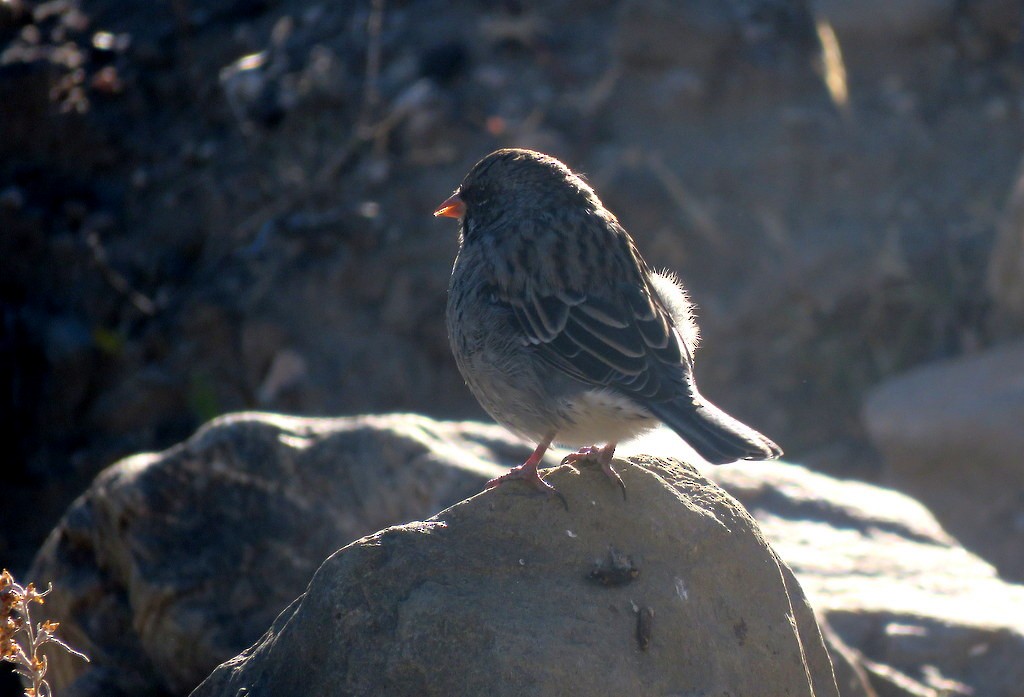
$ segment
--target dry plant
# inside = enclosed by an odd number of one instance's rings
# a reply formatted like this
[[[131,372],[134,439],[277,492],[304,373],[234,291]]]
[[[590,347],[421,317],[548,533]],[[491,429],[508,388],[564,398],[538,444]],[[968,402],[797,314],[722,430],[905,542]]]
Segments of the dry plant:
[[[22,586],[16,582],[10,573],[5,568],[0,575],[0,658],[15,665],[14,670],[32,685],[24,690],[26,697],[52,697],[53,693],[45,678],[47,670],[47,659],[39,650],[48,643],[55,644],[72,654],[88,662],[87,656],[75,650],[54,635],[60,623],[47,620],[33,626],[29,607],[33,603],[43,604],[48,593],[52,590],[52,586],[41,592],[37,591],[32,583]]]

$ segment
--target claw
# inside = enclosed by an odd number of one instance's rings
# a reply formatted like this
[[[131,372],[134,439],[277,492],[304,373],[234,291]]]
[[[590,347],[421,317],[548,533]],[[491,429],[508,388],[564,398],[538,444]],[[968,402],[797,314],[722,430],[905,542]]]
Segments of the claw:
[[[561,464],[573,466],[579,462],[584,461],[600,461],[600,449],[595,446],[587,446],[581,448],[575,452],[566,455],[561,462]]]
[[[491,489],[509,481],[518,480],[547,495],[555,495],[568,512],[569,508],[567,501],[563,494],[541,477],[540,477],[536,464],[529,461],[511,469],[508,473],[490,480],[485,485],[485,489]]]
[[[620,476],[611,465],[616,445],[613,441],[602,448],[595,446],[582,447],[577,451],[568,455],[562,460],[562,464],[574,466],[578,463],[589,462],[594,462],[600,465],[606,476],[615,481],[622,493],[624,501],[627,497],[625,486]]]
[[[626,488],[622,479],[618,472],[612,467],[610,462],[601,464],[602,470],[605,474],[616,482],[621,491],[624,502],[627,500]]]
[[[514,480],[522,481],[537,490],[547,495],[554,495],[560,500],[565,509],[569,510],[567,501],[563,494],[552,485],[547,482],[539,475],[538,466],[553,439],[549,437],[537,446],[535,450],[524,463],[513,468],[506,474],[489,480],[485,485],[485,489],[492,489],[506,482]]]

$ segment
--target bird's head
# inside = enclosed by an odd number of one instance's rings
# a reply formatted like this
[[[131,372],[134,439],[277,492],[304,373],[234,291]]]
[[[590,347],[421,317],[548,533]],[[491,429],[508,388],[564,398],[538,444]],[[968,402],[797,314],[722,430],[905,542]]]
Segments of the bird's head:
[[[557,159],[541,153],[524,149],[502,149],[492,153],[481,160],[471,169],[455,192],[434,211],[434,215],[460,219],[463,239],[471,239],[476,231],[508,229],[510,222],[526,220],[541,222],[548,216],[558,215],[560,211],[603,208],[595,193],[583,180]]]

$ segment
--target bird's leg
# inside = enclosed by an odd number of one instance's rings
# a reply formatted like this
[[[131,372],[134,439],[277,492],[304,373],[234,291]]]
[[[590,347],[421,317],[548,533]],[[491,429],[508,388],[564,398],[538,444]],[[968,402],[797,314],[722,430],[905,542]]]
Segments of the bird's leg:
[[[589,461],[598,463],[605,475],[615,481],[621,490],[625,500],[626,492],[624,484],[621,478],[611,465],[617,443],[611,441],[602,448],[595,446],[582,447],[577,451],[568,455],[562,460],[562,464],[576,465],[577,463]]]
[[[568,505],[564,496],[552,485],[546,482],[538,473],[538,466],[555,436],[552,434],[539,443],[533,452],[524,463],[513,468],[506,474],[492,479],[487,482],[485,488],[490,489],[512,480],[519,480],[546,494],[552,494],[557,496],[568,511]]]

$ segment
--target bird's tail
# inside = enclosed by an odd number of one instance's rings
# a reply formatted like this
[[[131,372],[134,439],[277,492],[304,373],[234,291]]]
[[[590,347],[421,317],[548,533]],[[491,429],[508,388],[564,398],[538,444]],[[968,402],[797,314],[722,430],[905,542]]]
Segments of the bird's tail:
[[[732,417],[700,396],[694,388],[692,401],[683,399],[657,404],[646,404],[647,408],[695,449],[704,459],[713,464],[722,464],[740,459],[749,460],[759,460],[776,459],[782,455],[782,450],[770,439]]]

